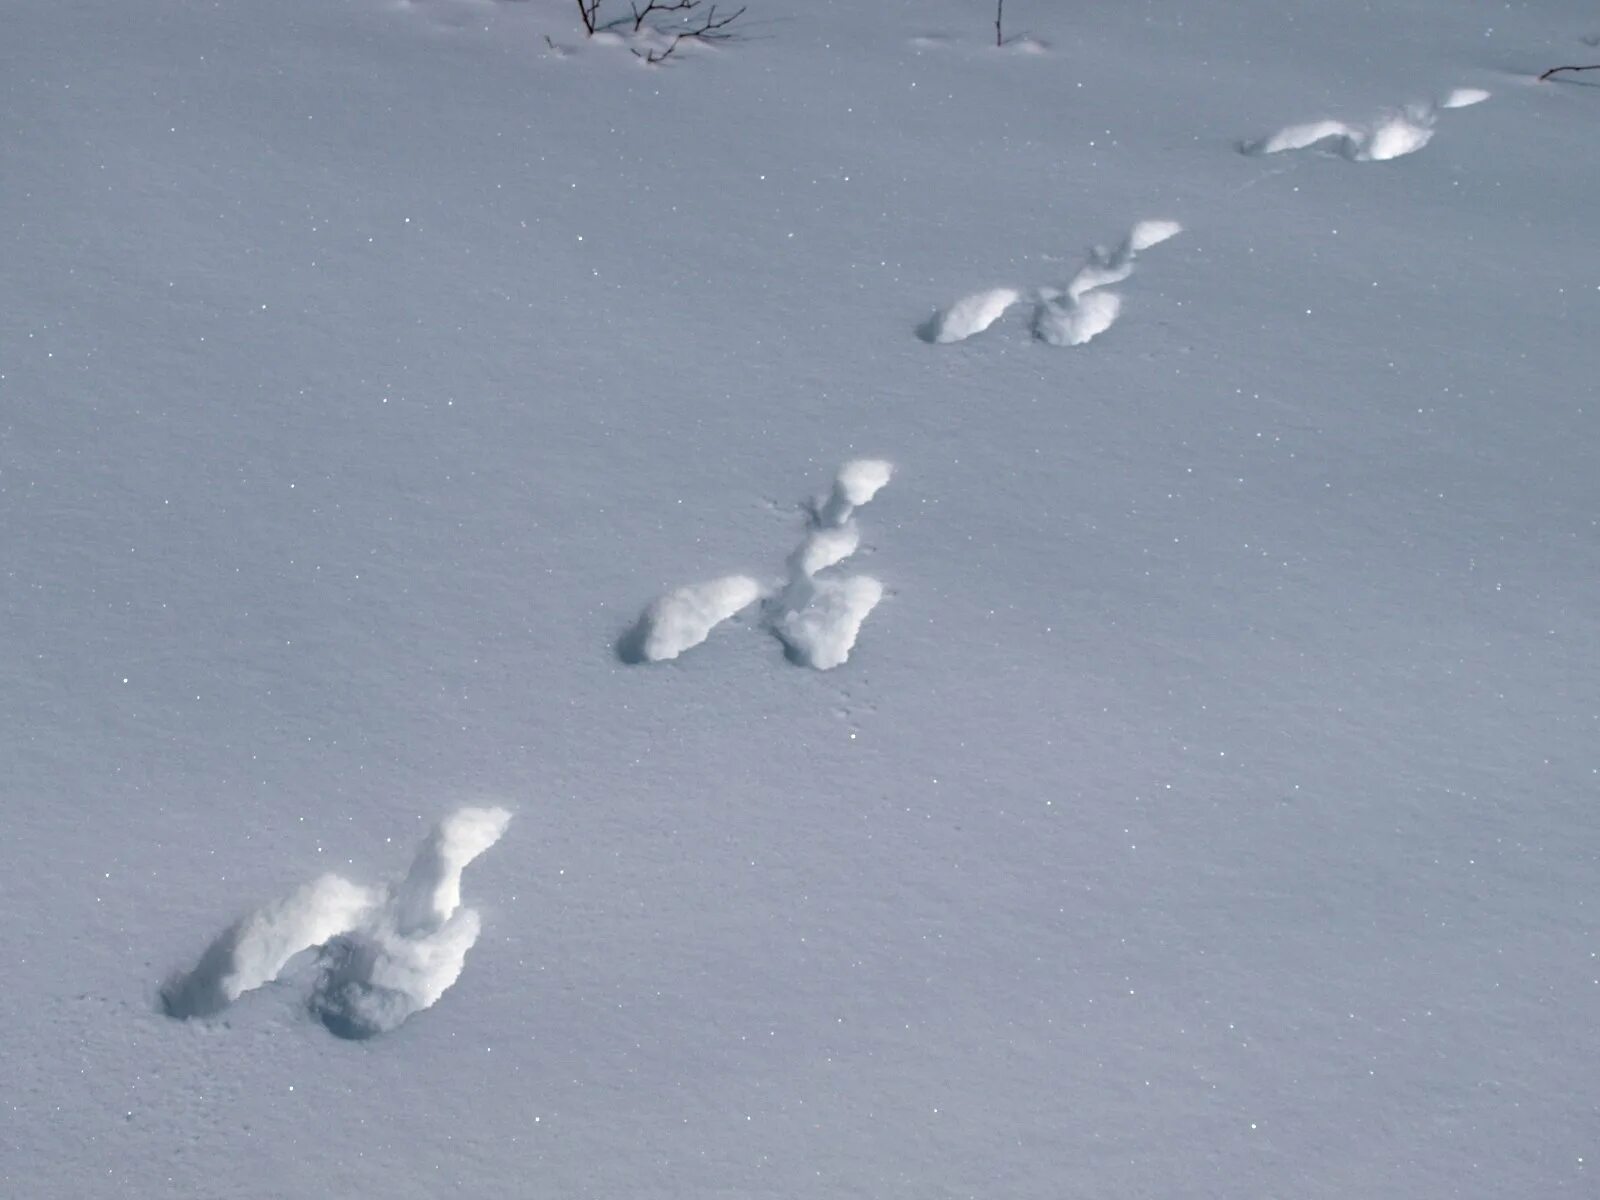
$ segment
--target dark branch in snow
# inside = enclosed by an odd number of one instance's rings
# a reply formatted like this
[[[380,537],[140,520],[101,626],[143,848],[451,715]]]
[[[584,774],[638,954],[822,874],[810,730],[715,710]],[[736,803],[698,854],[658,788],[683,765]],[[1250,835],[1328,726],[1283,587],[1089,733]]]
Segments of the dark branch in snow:
[[[642,10],[636,5],[632,5],[635,32],[639,31],[645,19],[653,12],[667,12],[690,11],[697,7],[702,0],[649,0]]]
[[[650,65],[657,65],[671,56],[681,44],[687,41],[713,42],[731,39],[734,35],[726,29],[746,11],[744,6],[723,17],[717,17],[717,6],[713,3],[697,26],[674,34],[666,48],[660,51],[650,50],[643,53],[636,49],[632,53]],[[700,0],[679,0],[665,7],[665,11],[693,10],[699,7]]]
[[[1579,71],[1600,70],[1600,64],[1585,66],[1560,66],[1552,68],[1548,70],[1539,76],[1540,81],[1548,80],[1552,76],[1559,72],[1568,71],[1576,72]]]

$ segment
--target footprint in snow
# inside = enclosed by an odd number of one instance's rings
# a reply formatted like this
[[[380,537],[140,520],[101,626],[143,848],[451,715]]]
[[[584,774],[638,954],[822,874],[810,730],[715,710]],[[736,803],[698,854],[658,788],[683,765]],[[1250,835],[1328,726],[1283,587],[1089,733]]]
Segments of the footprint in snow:
[[[216,1015],[244,995],[277,979],[295,958],[308,950],[318,950],[317,975],[310,1001],[311,1009],[331,1032],[345,1038],[364,1038],[394,1029],[414,1013],[432,1006],[457,980],[481,927],[477,911],[461,907],[461,879],[464,868],[499,840],[511,818],[504,808],[460,808],[434,828],[419,850],[405,878],[384,888],[370,888],[330,873],[238,920],[218,935],[191,970],[174,975],[160,991],[165,1012],[178,1019]]]
[[[963,341],[991,327],[1014,306],[1026,300],[1034,306],[1031,325],[1035,338],[1053,346],[1083,346],[1110,328],[1121,315],[1122,296],[1109,288],[1131,277],[1138,254],[1169,239],[1183,230],[1176,220],[1147,220],[1137,223],[1114,249],[1095,247],[1082,268],[1064,287],[1046,286],[1028,292],[1004,286],[973,293],[934,313],[918,329],[918,337],[931,344],[948,344]]]
[[[1314,148],[1327,151],[1354,162],[1386,161],[1412,154],[1426,146],[1432,138],[1439,115],[1444,110],[1467,107],[1489,99],[1490,93],[1478,88],[1456,88],[1438,102],[1407,105],[1403,110],[1388,112],[1360,126],[1327,119],[1287,126],[1266,137],[1242,144],[1240,148],[1243,153],[1257,156]]]
[[[846,663],[867,617],[884,596],[883,584],[871,576],[843,574],[834,570],[860,548],[860,531],[854,515],[888,483],[893,471],[891,463],[873,458],[848,461],[838,472],[831,493],[809,506],[804,537],[787,558],[785,578],[765,583],[741,573],[673,589],[652,602],[618,645],[618,656],[628,664],[668,661],[703,643],[717,626],[761,601],[763,625],[783,643],[789,661],[824,671]]]

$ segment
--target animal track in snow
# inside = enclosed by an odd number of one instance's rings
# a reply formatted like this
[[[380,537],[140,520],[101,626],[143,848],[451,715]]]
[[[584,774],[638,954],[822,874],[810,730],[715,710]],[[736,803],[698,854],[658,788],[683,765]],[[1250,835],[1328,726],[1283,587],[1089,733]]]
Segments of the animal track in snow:
[[[717,625],[736,615],[763,596],[762,586],[749,576],[731,575],[678,588],[660,597],[647,608],[633,630],[624,639],[619,652],[625,661],[636,662],[670,660],[704,642]]]
[[[405,878],[385,888],[368,888],[329,873],[236,922],[215,939],[192,970],[175,976],[162,988],[162,1001],[168,1014],[183,1019],[217,1014],[245,994],[277,979],[293,958],[312,949],[320,951],[310,1006],[331,1032],[345,1038],[363,1038],[394,1029],[415,1012],[430,1007],[455,983],[481,928],[477,911],[461,907],[460,883],[463,869],[498,840],[511,820],[505,809],[467,807],[440,822],[423,843]]]
[[[1456,88],[1437,103],[1412,104],[1399,111],[1389,112],[1364,125],[1352,125],[1336,120],[1319,120],[1285,127],[1266,137],[1240,146],[1243,152],[1252,155],[1267,155],[1322,146],[1353,162],[1386,161],[1413,153],[1423,148],[1431,139],[1440,111],[1471,106],[1488,99],[1491,93],[1478,88]]]
[[[1014,289],[999,287],[972,294],[933,314],[917,331],[923,340],[933,344],[945,344],[961,341],[987,329],[1021,298],[1021,293]]]
[[[1103,290],[1130,277],[1138,254],[1177,235],[1183,228],[1178,222],[1167,220],[1147,220],[1137,223],[1113,252],[1096,247],[1085,265],[1062,292],[1051,289],[1042,290],[1034,318],[1034,332],[1037,337],[1051,345],[1072,346],[1085,344],[1110,327],[1120,314],[1121,298],[1118,293]]]
[[[883,597],[883,584],[870,576],[829,573],[858,550],[861,536],[853,515],[888,483],[893,471],[891,463],[873,458],[847,461],[838,472],[831,492],[810,507],[805,535],[786,560],[787,578],[764,586],[748,575],[732,575],[672,590],[650,604],[618,647],[619,657],[631,664],[669,660],[705,641],[715,627],[763,598],[765,626],[784,644],[787,656],[794,663],[825,671],[846,662],[866,618]]]
[[[1167,220],[1147,220],[1138,222],[1114,251],[1096,246],[1085,265],[1065,288],[1043,287],[1030,293],[1034,307],[1032,327],[1035,338],[1056,346],[1082,346],[1111,327],[1121,313],[1121,295],[1105,289],[1130,277],[1138,254],[1182,232],[1179,222]],[[974,293],[933,314],[918,330],[918,336],[931,344],[946,344],[961,341],[989,328],[1024,297],[1020,290],[1001,287]]]
[[[768,604],[769,626],[784,644],[789,658],[798,664],[825,670],[844,664],[853,648],[863,622],[883,596],[883,584],[869,576],[819,576],[851,556],[859,546],[859,530],[853,518],[856,510],[869,502],[891,480],[893,467],[884,460],[853,460],[840,468],[830,497],[812,509],[808,532],[788,559],[789,577],[784,589]]]

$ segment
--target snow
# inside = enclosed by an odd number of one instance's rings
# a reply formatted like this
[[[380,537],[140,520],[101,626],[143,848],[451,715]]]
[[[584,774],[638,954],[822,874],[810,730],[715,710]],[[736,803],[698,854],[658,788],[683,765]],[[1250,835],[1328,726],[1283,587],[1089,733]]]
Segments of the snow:
[[[919,332],[927,342],[942,344],[962,341],[989,328],[1022,298],[1020,292],[1013,288],[1000,287],[982,290],[960,299],[931,316]]]
[[[1600,609],[1594,330],[1600,320],[1595,88],[1542,70],[1584,58],[1600,26],[1577,0],[1481,9],[1437,0],[1330,6],[1007,3],[1005,47],[971,0],[751,0],[737,39],[640,62],[666,36],[583,38],[570,0],[303,0],[10,6],[0,52],[5,138],[0,304],[0,881],[4,882],[0,1195],[54,1197],[633,1196],[1588,1198],[1599,1087],[1583,1049],[1594,1025]],[[730,576],[746,583],[661,632],[669,663],[629,641],[659,598]]]
[[[331,1031],[348,1038],[363,1038],[395,1030],[410,1016],[435,1004],[461,975],[467,956],[482,928],[477,910],[460,908],[462,870],[500,839],[510,821],[510,813],[500,808],[466,807],[441,822],[421,848],[407,876],[391,892],[385,904],[329,947],[328,964],[317,984],[311,1007]]]
[[[192,971],[175,976],[162,990],[163,1009],[171,1016],[183,1019],[216,1015],[244,994],[276,980],[295,957],[313,949],[320,952],[321,963],[311,1007],[329,1028],[346,1037],[365,1037],[397,1028],[410,1014],[432,1006],[457,979],[480,929],[477,911],[460,908],[462,870],[501,837],[511,817],[505,809],[467,807],[441,822],[425,841],[405,879],[385,895],[329,874],[233,924],[215,940]]]
[[[376,903],[370,891],[338,876],[326,875],[230,926],[207,949],[194,970],[174,977],[163,990],[163,1004],[170,1015],[182,1018],[215,1015],[244,994],[275,980],[294,956],[323,945],[361,922]]]
[[[893,474],[893,464],[881,459],[856,459],[846,463],[839,469],[829,501],[820,518],[824,524],[837,526],[850,518],[853,509],[866,505],[888,484]]]
[[[1440,107],[1445,109],[1468,107],[1482,102],[1490,98],[1491,93],[1483,89],[1466,87],[1453,89],[1440,103]]]
[[[796,662],[822,671],[844,665],[854,647],[864,621],[882,599],[884,590],[880,581],[868,576],[849,576],[840,578],[806,579],[798,583],[776,619],[775,629]]]
[[[856,510],[872,501],[893,477],[894,465],[883,459],[854,459],[840,466],[828,498],[814,508],[809,530],[788,559],[789,577],[771,604],[770,625],[793,663],[827,671],[847,662],[865,620],[885,595],[882,583],[869,576],[818,575],[854,556],[861,544],[860,529],[854,518]]]
[[[762,586],[749,576],[731,575],[700,583],[677,588],[654,601],[641,617],[638,625],[625,644],[623,655],[626,660],[655,662],[674,659],[687,650],[703,643],[714,628],[754,603],[762,594]]]

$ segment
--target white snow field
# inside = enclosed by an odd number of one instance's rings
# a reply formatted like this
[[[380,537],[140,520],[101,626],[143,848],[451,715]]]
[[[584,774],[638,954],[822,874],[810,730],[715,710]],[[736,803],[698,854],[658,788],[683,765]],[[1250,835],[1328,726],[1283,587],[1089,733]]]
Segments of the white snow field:
[[[1600,73],[1536,74],[1595,59],[1600,16],[1588,0],[1007,4],[1002,48],[984,0],[750,0],[731,40],[645,65],[672,31],[584,39],[571,0],[314,0],[9,3],[0,14],[0,706],[0,1196],[33,1200],[516,1197],[963,1200],[1592,1200],[1600,1130],[1600,483]],[[654,599],[734,571],[751,582],[662,631],[665,662],[626,652]],[[1155,218],[1183,232],[1117,264],[1125,232]],[[1062,350],[1035,329],[1050,288],[1062,316]],[[945,329],[930,311],[986,292]]]

